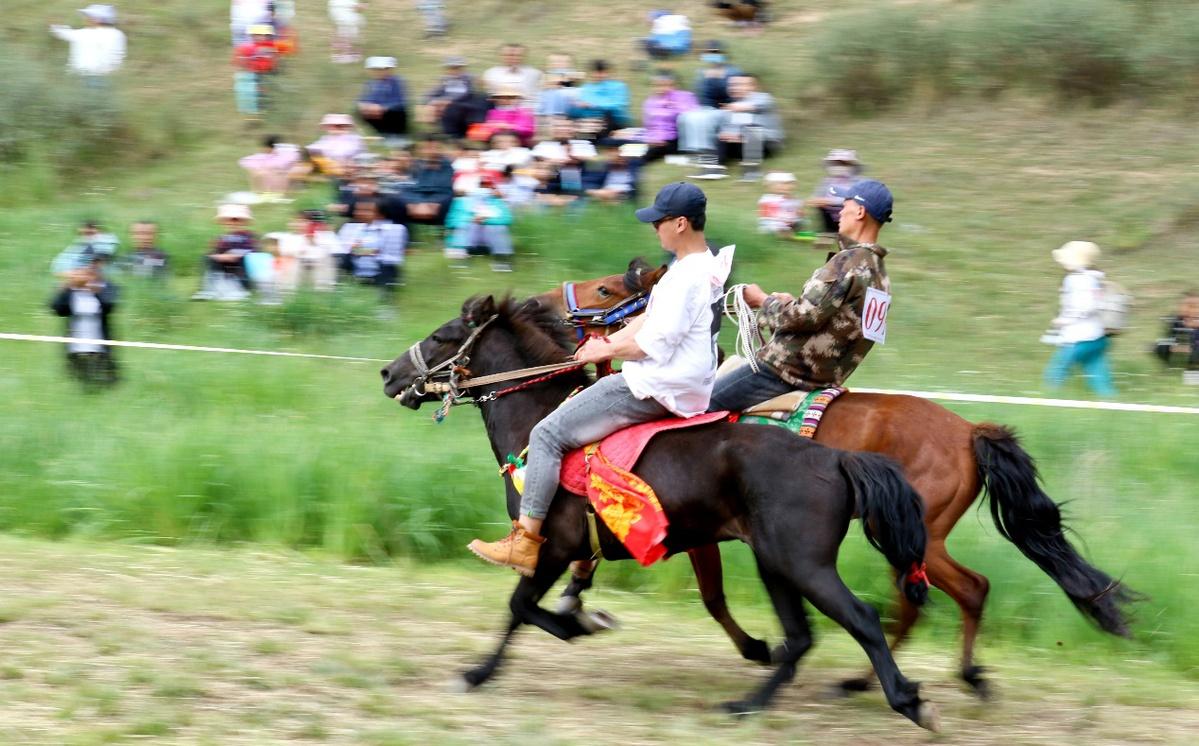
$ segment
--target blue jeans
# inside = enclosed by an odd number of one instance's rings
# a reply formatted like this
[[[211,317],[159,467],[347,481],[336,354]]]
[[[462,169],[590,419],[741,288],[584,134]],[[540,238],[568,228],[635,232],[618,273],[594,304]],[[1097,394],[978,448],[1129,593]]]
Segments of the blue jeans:
[[[1058,388],[1063,384],[1072,367],[1076,365],[1082,369],[1084,378],[1095,393],[1104,397],[1112,397],[1116,395],[1106,354],[1111,342],[1105,336],[1094,340],[1064,344],[1060,346],[1052,358],[1045,372],[1045,381],[1050,388]]]
[[[520,514],[539,519],[544,518],[559,487],[561,460],[566,452],[587,445],[628,426],[672,416],[670,412],[653,398],[642,400],[636,398],[629,389],[622,374],[616,373],[602,378],[567,401],[533,428],[530,438],[525,487],[521,501]]]
[[[709,411],[725,410],[738,412],[782,394],[795,390],[795,387],[785,382],[759,363],[759,372],[755,373],[749,365],[745,364],[729,373],[719,376],[716,380],[710,402]]]

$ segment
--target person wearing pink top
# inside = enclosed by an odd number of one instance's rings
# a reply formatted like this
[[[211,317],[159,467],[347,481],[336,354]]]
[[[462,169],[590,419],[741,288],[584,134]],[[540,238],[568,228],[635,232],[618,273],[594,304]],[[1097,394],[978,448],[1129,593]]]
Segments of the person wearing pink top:
[[[271,134],[263,140],[261,151],[244,157],[239,160],[239,165],[248,173],[251,191],[256,193],[266,201],[283,200],[289,188],[289,171],[300,159],[299,148],[295,145],[281,142],[280,138]]]
[[[342,167],[348,166],[354,156],[365,149],[362,138],[354,129],[353,119],[347,114],[326,114],[320,122],[325,133],[320,139],[308,146],[308,151],[332,160]]]
[[[695,95],[689,91],[677,89],[674,75],[667,71],[660,71],[652,79],[653,92],[645,101],[643,107],[643,140],[649,147],[642,159],[644,164],[678,152],[678,134],[677,121],[680,114],[698,108],[699,104]]]
[[[502,132],[508,132],[517,136],[524,147],[530,145],[536,126],[534,110],[523,105],[523,96],[520,91],[514,88],[504,88],[492,95],[496,105],[487,115],[484,123],[490,135]]]

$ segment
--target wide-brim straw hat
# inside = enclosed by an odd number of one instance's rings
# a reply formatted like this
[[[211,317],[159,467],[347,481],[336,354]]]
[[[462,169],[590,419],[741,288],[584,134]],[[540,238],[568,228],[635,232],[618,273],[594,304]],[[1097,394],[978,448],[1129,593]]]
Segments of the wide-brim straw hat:
[[[320,122],[320,127],[335,126],[352,126],[354,122],[350,115],[337,113],[331,113],[323,116]]]
[[[496,89],[492,94],[492,98],[510,98],[525,99],[525,91],[520,87],[512,85],[504,85]]]
[[[851,149],[831,149],[823,160],[823,164],[827,165],[833,163],[845,163],[860,167],[861,162],[858,158],[856,151]]]
[[[1069,271],[1075,271],[1091,267],[1101,254],[1100,248],[1094,242],[1084,241],[1071,241],[1052,251],[1052,258],[1061,266]]]
[[[229,220],[238,219],[248,221],[253,221],[253,217],[249,207],[243,204],[228,203],[219,206],[216,218],[218,220]]]

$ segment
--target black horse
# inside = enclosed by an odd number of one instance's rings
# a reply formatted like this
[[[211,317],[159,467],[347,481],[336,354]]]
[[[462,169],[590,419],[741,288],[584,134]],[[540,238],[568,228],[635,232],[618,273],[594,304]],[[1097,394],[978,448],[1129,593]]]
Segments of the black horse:
[[[924,727],[936,729],[936,708],[918,696],[918,685],[903,677],[888,648],[876,611],[850,593],[836,571],[837,552],[854,514],[861,516],[867,537],[897,571],[904,595],[917,605],[927,599],[927,583],[920,573],[926,541],[922,500],[902,476],[897,466],[885,457],[831,450],[776,427],[723,422],[659,433],[646,448],[637,465],[637,474],[653,487],[670,522],[666,545],[671,554],[729,539],[741,539],[751,547],[786,639],[771,655],[777,667],[772,676],[745,700],[729,703],[726,708],[739,715],[765,708],[779,687],[794,677],[798,662],[812,644],[806,601],[846,629],[867,652],[891,708]],[[574,345],[560,319],[533,300],[523,304],[489,297],[467,300],[460,316],[446,323],[382,370],[385,395],[412,409],[436,399],[432,368],[477,377],[564,361]],[[597,631],[586,615],[554,613],[537,604],[572,561],[591,557],[585,500],[560,489],[541,529],[546,538],[534,577],[520,579],[510,601],[511,618],[497,650],[480,665],[463,673],[468,688],[482,684],[496,672],[506,647],[519,625],[532,624],[563,640]],[[563,401],[570,391],[589,381],[579,369],[498,398],[490,396],[508,384],[485,385],[475,390],[497,463],[525,448],[533,426]],[[606,559],[628,559],[630,554],[600,522],[599,540]],[[507,481],[508,513],[515,518],[520,496]]]

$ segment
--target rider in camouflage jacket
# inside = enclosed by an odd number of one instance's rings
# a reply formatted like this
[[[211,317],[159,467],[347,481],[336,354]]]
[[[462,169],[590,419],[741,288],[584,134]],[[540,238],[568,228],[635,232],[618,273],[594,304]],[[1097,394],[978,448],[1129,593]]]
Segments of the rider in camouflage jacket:
[[[762,303],[759,323],[774,334],[758,353],[758,361],[781,379],[795,388],[810,389],[841,385],[875,343],[863,337],[862,316],[867,287],[872,287],[890,294],[890,285],[883,260],[888,250],[876,244],[857,243],[841,238],[841,249],[807,281],[799,298],[789,302],[772,295]]]

